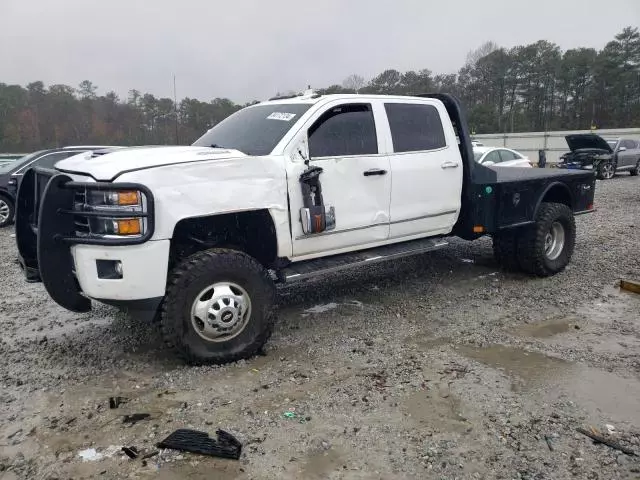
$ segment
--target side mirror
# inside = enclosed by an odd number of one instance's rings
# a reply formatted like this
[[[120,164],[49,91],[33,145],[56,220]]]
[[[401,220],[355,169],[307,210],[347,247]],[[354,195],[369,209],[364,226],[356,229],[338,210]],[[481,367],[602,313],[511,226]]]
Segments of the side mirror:
[[[493,165],[496,163],[492,161],[487,161],[489,160],[482,162],[482,164],[487,166],[492,165]]]
[[[618,150],[619,152],[623,152],[627,150],[627,148],[623,146],[624,147],[620,147]]]
[[[292,154],[292,161],[299,161],[304,163],[308,165],[310,157],[309,154],[308,139],[306,135],[300,136]]]

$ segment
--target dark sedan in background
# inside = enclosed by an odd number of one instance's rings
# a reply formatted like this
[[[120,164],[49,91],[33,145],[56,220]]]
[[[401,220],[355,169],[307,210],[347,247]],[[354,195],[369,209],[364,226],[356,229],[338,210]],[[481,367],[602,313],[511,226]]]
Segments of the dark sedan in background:
[[[84,152],[108,149],[115,147],[99,146],[71,146],[61,148],[42,150],[26,155],[19,159],[6,164],[0,165],[0,227],[5,227],[13,222],[15,213],[15,200],[18,187],[21,179],[27,169],[37,166],[44,167],[52,167],[59,161]]]

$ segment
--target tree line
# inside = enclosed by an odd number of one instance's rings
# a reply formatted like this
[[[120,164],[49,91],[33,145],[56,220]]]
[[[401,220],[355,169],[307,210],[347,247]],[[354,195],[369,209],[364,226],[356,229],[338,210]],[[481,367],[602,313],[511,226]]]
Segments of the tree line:
[[[468,54],[465,64],[456,74],[434,74],[428,69],[404,72],[388,69],[368,81],[355,73],[341,83],[318,89],[318,93],[365,93],[405,95],[426,92],[449,92],[459,97],[466,108],[472,131],[477,134],[528,131],[630,127],[640,125],[640,33],[638,28],[626,27],[601,49],[579,48],[562,51],[558,45],[544,40],[506,50],[489,41]],[[32,151],[40,148],[76,144],[130,145],[190,143],[208,129],[247,104],[238,104],[226,98],[216,98],[208,103],[186,97],[177,104],[171,99],[131,90],[126,99],[120,99],[114,91],[98,96],[96,85],[86,79],[76,88],[61,84],[46,86],[39,80],[24,86],[0,83],[0,151]]]

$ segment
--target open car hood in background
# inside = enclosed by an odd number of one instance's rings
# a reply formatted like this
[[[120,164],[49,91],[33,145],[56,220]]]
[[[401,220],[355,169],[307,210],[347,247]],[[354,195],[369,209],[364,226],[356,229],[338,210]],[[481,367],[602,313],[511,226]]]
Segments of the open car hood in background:
[[[594,134],[573,134],[565,136],[566,141],[571,151],[581,150],[586,149],[607,151],[605,152],[614,153],[611,147],[601,136]]]

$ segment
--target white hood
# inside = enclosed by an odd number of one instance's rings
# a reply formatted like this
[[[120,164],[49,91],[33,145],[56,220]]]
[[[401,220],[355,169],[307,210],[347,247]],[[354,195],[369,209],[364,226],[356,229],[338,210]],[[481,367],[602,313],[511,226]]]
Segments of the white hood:
[[[187,147],[135,147],[119,150],[92,158],[94,152],[87,152],[62,160],[55,165],[56,169],[72,173],[87,174],[99,181],[110,181],[123,172],[137,170],[166,165],[175,165],[175,164],[245,157],[246,155],[236,150],[214,148],[185,146]]]

